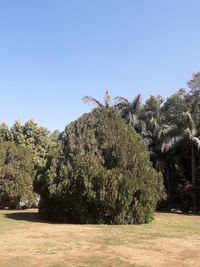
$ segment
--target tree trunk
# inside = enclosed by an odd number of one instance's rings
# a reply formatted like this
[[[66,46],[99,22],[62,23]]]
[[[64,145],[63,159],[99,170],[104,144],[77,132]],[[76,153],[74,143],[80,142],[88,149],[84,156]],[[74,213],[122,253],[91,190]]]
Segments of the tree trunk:
[[[168,210],[171,211],[171,201],[170,196],[171,198],[170,193],[170,185],[169,172],[169,168],[167,165],[166,170],[166,174],[167,188],[168,202]]]
[[[195,162],[195,157],[194,146],[192,143],[191,159],[191,164],[192,180],[192,187],[193,191],[192,195],[193,205],[193,213],[197,213],[197,209],[196,196],[196,182],[195,167],[196,169]]]

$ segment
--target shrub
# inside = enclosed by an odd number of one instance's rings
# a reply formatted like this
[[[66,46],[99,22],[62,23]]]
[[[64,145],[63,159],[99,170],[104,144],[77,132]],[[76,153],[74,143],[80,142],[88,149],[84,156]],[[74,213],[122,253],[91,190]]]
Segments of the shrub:
[[[137,223],[145,223],[151,221],[158,201],[162,198],[163,192],[163,183],[162,176],[154,170],[149,159],[149,154],[147,149],[141,138],[130,125],[126,124],[117,111],[112,108],[98,108],[80,118],[66,127],[60,146],[49,157],[45,171],[39,178],[41,186],[40,190],[41,198],[39,209],[41,215],[46,218],[75,223],[103,223],[114,224]]]

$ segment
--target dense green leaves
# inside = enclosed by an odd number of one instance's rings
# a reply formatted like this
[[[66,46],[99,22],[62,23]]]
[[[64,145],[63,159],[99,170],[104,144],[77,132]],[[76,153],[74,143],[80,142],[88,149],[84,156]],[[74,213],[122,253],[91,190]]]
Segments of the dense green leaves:
[[[50,157],[45,174],[39,180],[44,182],[44,193],[41,192],[40,214],[44,216],[59,220],[64,220],[69,222],[86,223],[142,223],[151,221],[158,201],[162,198],[163,193],[162,176],[154,170],[149,160],[149,155],[146,147],[141,138],[135,131],[132,126],[128,125],[120,118],[120,114],[113,108],[98,108],[91,113],[83,115],[80,119],[72,123],[66,128],[64,137],[61,146],[56,157]]]
[[[33,181],[36,188],[38,187],[36,179],[46,163],[47,155],[51,149],[57,145],[57,141],[60,133],[57,131],[50,135],[49,131],[43,127],[39,127],[33,120],[29,120],[23,126],[19,121],[15,121],[10,129],[4,122],[0,126],[0,143],[2,150],[0,155],[1,167],[1,190],[3,190],[1,194],[1,201],[0,206],[9,206],[13,208],[18,208],[21,206],[29,206],[35,197],[33,194]],[[5,159],[6,156],[7,150],[13,158],[13,159],[8,166]],[[25,170],[27,166],[31,166],[29,170]],[[27,160],[23,157],[23,153]],[[16,157],[18,160],[14,161]],[[28,185],[26,188],[26,182]],[[18,167],[21,166],[21,169]]]
[[[35,196],[34,195],[32,186],[34,174],[34,167],[30,151],[25,148],[18,146],[17,147],[14,143],[4,142],[0,144],[0,207],[2,208],[6,207],[13,208],[18,208],[23,206],[28,207],[32,205],[35,200]]]

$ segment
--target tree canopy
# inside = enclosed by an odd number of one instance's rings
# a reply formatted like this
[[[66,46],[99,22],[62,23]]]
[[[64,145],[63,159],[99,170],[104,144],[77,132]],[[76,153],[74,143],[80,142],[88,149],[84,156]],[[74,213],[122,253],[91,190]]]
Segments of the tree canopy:
[[[151,221],[158,201],[163,197],[163,185],[162,176],[154,170],[150,161],[148,151],[141,137],[135,131],[132,126],[126,124],[118,112],[115,108],[101,107],[94,110],[89,114],[85,114],[80,118],[66,127],[61,146],[56,157],[50,157],[44,175],[41,175],[40,180],[43,185],[43,193],[41,191],[40,214],[45,217],[69,222],[84,223],[108,223],[112,224],[133,223],[143,223]]]
[[[20,208],[21,206],[30,207],[33,203],[35,201],[35,197],[33,191],[34,167],[30,151],[26,148],[20,147],[22,146],[17,146],[13,143],[9,142],[0,143],[0,207],[2,208],[6,207],[13,208]]]

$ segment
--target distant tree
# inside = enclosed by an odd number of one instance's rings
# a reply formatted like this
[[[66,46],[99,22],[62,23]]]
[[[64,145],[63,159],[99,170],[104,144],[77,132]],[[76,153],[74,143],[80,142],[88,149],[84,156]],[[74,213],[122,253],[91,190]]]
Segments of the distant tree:
[[[0,124],[0,142],[5,141],[11,141],[12,139],[12,135],[10,131],[8,126],[4,123]]]
[[[129,102],[126,98],[118,96],[114,98],[116,102],[115,106],[119,111],[121,115],[121,116],[125,121],[133,126],[138,133],[144,134],[146,129],[146,126],[144,121],[142,118],[141,114],[142,106],[142,101],[141,96],[139,93],[134,99],[132,102]]]
[[[99,102],[98,100],[92,97],[88,96],[84,96],[82,100],[86,103],[90,103],[99,108],[102,107],[110,107],[112,106],[111,99],[110,95],[109,94],[107,90],[105,93],[104,99],[104,103]]]
[[[12,136],[12,141],[16,143],[14,144],[20,145],[24,145],[25,147],[25,142],[24,127],[20,122],[21,121],[15,121],[11,128],[10,127],[10,131]]]
[[[171,125],[166,128],[165,135],[165,142],[163,142],[162,149],[164,151],[168,151],[172,149],[177,148],[175,147],[183,141],[184,145],[189,147],[191,154],[191,176],[193,191],[194,189],[193,196],[193,212],[195,213],[197,212],[196,193],[195,194],[196,186],[196,166],[195,161],[196,155],[196,151],[200,151],[200,142],[199,133],[196,128],[194,121],[192,118],[191,114],[188,112],[184,112],[180,118],[181,124],[177,125]]]
[[[132,126],[128,125],[121,118],[117,110],[113,108],[103,107],[93,110],[90,114],[85,114],[79,119],[66,127],[65,134],[59,148],[50,156],[46,166],[46,171],[38,178],[42,188],[39,209],[42,216],[56,220],[63,220],[68,222],[83,223],[107,223],[111,224],[134,223],[144,223],[152,220],[155,208],[157,203],[163,196],[163,191],[162,176],[154,170],[149,160],[149,155],[146,147],[141,138],[135,131]]]
[[[45,166],[46,161],[46,157],[49,151],[52,144],[50,137],[50,132],[46,129],[48,128],[40,127],[35,122],[34,120],[29,120],[23,125],[21,125],[19,121],[16,121],[10,129],[10,131],[12,135],[12,140],[15,144],[20,145],[27,148],[32,151],[33,163],[34,161],[35,168],[40,167],[38,168]]]
[[[15,209],[24,206],[28,207],[31,206],[35,199],[32,186],[33,178],[34,167],[31,156],[30,151],[23,147],[17,146],[13,143],[7,142],[2,142],[0,145],[0,207],[2,208],[7,207]]]
[[[180,89],[180,90],[168,98],[167,99],[163,105],[161,109],[161,110],[163,117],[162,119],[164,124],[169,125],[176,124],[177,126],[182,124],[182,115],[183,113],[188,111],[188,107],[186,101],[186,97],[187,95],[185,89]]]
[[[152,96],[152,94],[146,101],[144,105],[143,104],[142,115],[144,117],[147,128],[149,123],[151,128],[151,122],[152,118],[157,120],[156,121],[160,124],[161,124],[162,118],[162,105],[164,101],[164,100],[160,95],[156,96]]]
[[[193,79],[188,82],[188,85],[192,92],[195,93],[193,92],[198,93],[200,93],[200,72],[193,74]]]
[[[200,72],[197,73],[193,75],[193,79],[188,82],[188,85],[190,89],[188,96],[187,94],[187,99],[186,99],[189,110],[195,123],[200,130]]]
[[[161,106],[164,100],[159,96],[150,96],[146,101],[142,108],[141,115],[140,115],[145,123],[145,128],[146,128],[144,133],[143,136],[145,142],[148,146],[150,151],[154,151],[160,150],[161,136],[162,121],[162,117]]]
[[[10,141],[14,143],[17,147],[19,146],[29,151],[29,157],[33,161],[34,171],[32,174],[34,180],[42,170],[46,163],[48,153],[57,145],[58,132],[55,132],[51,135],[49,131],[45,127],[40,127],[32,120],[28,120],[23,126],[19,121],[15,121],[11,128],[10,128],[4,123],[0,125],[0,142],[5,142]]]

